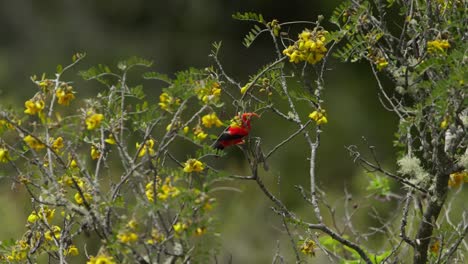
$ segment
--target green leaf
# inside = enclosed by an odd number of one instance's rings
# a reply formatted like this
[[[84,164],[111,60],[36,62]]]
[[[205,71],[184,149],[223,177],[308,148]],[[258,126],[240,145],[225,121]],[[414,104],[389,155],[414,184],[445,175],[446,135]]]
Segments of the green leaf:
[[[388,178],[371,174],[368,175],[372,178],[370,179],[369,184],[366,189],[369,191],[375,192],[380,195],[385,196],[389,194],[390,192],[390,184]]]
[[[265,23],[265,21],[262,15],[263,14],[259,14],[252,12],[246,12],[242,13],[238,12],[232,15],[233,20],[234,19],[244,21],[255,21],[261,23]]]
[[[135,66],[139,66],[150,67],[153,63],[153,62],[139,57],[133,56],[126,60],[120,61],[117,66],[120,70],[124,71],[129,69]]]
[[[143,78],[146,79],[150,79],[159,80],[167,83],[168,84],[172,84],[172,80],[165,74],[160,73],[156,72],[147,72],[143,74]]]

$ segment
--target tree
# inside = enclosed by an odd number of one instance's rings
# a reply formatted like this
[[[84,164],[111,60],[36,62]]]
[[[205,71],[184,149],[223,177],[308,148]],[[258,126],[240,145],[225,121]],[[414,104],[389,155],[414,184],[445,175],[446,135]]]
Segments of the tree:
[[[464,259],[464,241],[468,228],[465,211],[462,218],[451,207],[462,198],[462,183],[468,179],[468,154],[466,146],[468,111],[466,100],[466,40],[464,14],[467,5],[461,1],[377,1],[346,1],[338,7],[330,21],[336,29],[326,29],[322,16],[314,22],[266,20],[257,13],[236,13],[233,18],[256,24],[243,41],[248,48],[262,34],[270,35],[276,58],[249,78],[248,83],[241,83],[226,73],[218,56],[222,45],[214,42],[211,55],[216,65],[202,69],[187,69],[171,77],[155,72],[144,72],[143,78],[166,83],[157,105],[145,96],[142,86],[130,84],[129,76],[135,68],[151,68],[151,61],[135,57],[118,63],[116,68],[100,65],[79,73],[83,78],[100,82],[106,89],[90,99],[81,98],[77,88],[61,78],[84,58],[84,54],[74,54],[71,64],[65,67],[59,65],[54,78],[31,77],[38,90],[27,102],[23,111],[1,109],[0,163],[16,174],[11,179],[31,196],[33,209],[27,220],[26,231],[22,238],[3,245],[1,259],[10,262],[33,262],[42,255],[66,264],[70,257],[84,251],[89,263],[183,263],[215,261],[218,252],[210,247],[216,239],[216,224],[210,209],[217,203],[210,193],[221,180],[232,179],[254,182],[273,205],[272,209],[282,221],[297,263],[308,261],[304,255],[325,254],[331,262],[354,263],[389,263],[408,262],[410,253],[414,263],[462,263]],[[399,118],[395,150],[399,152],[398,171],[391,172],[381,164],[373,147],[368,143],[369,159],[355,146],[346,147],[351,157],[371,175],[369,192],[401,203],[397,216],[389,219],[378,218],[382,226],[375,232],[362,234],[354,229],[352,216],[347,211],[343,223],[336,225],[334,210],[316,182],[318,152],[321,136],[329,120],[322,95],[326,88],[324,78],[331,56],[354,62],[361,60],[368,62],[378,85],[382,105]],[[298,127],[266,152],[260,138],[245,137],[245,143],[229,147],[239,147],[248,163],[249,176],[239,176],[219,167],[217,162],[225,153],[212,147],[224,127],[243,127],[245,113],[261,114],[269,111]],[[261,172],[269,172],[268,160],[294,138],[301,136],[309,149],[308,182],[296,187],[304,202],[311,206],[314,215],[300,217],[292,210],[263,182]],[[378,231],[390,238],[382,250],[374,252],[365,241]],[[91,253],[76,244],[89,233],[98,238],[87,241],[100,249]],[[398,9],[401,26],[394,28],[387,19],[387,13]],[[389,180],[401,184],[401,193],[389,195]],[[306,115],[298,109],[303,102],[311,109]],[[220,119],[222,109],[230,114],[231,120]],[[272,262],[281,262],[284,256],[278,251]],[[297,27],[301,28],[297,37],[292,33]]]

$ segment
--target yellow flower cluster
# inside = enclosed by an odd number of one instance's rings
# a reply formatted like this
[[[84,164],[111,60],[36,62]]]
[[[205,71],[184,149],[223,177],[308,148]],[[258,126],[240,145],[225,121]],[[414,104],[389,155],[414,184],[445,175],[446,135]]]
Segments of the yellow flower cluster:
[[[450,174],[448,184],[449,187],[454,188],[459,187],[462,183],[467,182],[468,182],[468,171],[460,171],[462,172],[457,172]]]
[[[44,238],[49,241],[52,241],[54,238],[55,236],[55,239],[60,239],[61,235],[61,228],[59,226],[53,225],[55,226],[51,226],[51,230],[46,231],[44,234]]]
[[[64,184],[71,187],[75,188],[74,182],[76,182],[77,186],[81,189],[83,190],[85,186],[85,182],[80,178],[77,176],[73,176],[71,177],[67,175],[64,175],[58,182],[62,184]]]
[[[213,112],[213,113],[205,115],[202,118],[202,123],[205,127],[210,128],[213,126],[219,127],[223,125],[223,124],[221,121],[217,116],[215,112]]]
[[[126,244],[129,244],[138,240],[138,235],[136,233],[132,232],[124,232],[117,235],[117,240],[118,238],[119,242]]]
[[[163,200],[163,201],[170,197],[173,198],[179,195],[180,194],[180,190],[176,187],[172,186],[169,176],[165,180],[164,184],[161,187],[157,195],[158,199]]]
[[[89,261],[86,262],[86,264],[116,264],[116,263],[113,258],[113,257],[103,254],[97,256],[96,257],[92,256],[91,256],[89,260]]]
[[[310,255],[315,256],[315,252],[314,251],[316,247],[316,245],[314,241],[310,239],[305,239],[307,240],[304,240],[300,247],[300,251],[304,254],[306,255]]]
[[[153,155],[154,153],[154,145],[155,143],[153,139],[148,139],[144,144],[142,147],[140,143],[136,143],[136,148],[140,150],[138,153],[138,157],[142,157],[146,155],[147,152],[149,155]]]
[[[208,134],[204,132],[202,128],[199,126],[197,126],[194,130],[194,134],[197,139],[201,141],[205,139],[208,135]]]
[[[161,178],[157,177],[156,182],[157,199],[164,201],[168,199],[168,198],[172,198],[176,197],[180,194],[180,190],[176,187],[172,185],[170,177],[166,177],[163,184]],[[150,202],[154,202],[154,195],[153,180],[146,185],[145,189],[145,193],[147,198]]]
[[[178,222],[177,223],[173,225],[173,228],[176,233],[179,234],[188,229],[188,225],[186,223]]]
[[[93,200],[93,198],[91,194],[87,192],[83,192],[83,195],[83,196],[78,192],[74,195],[75,202],[79,205],[85,204],[84,203],[84,201],[83,197],[84,195],[85,201],[88,203]]]
[[[159,106],[164,110],[170,112],[174,111],[180,104],[180,100],[179,98],[175,98],[169,95],[168,93],[164,92],[159,96]]]
[[[27,221],[30,223],[34,223],[40,219],[47,220],[47,222],[51,222],[55,214],[55,209],[50,209],[46,206],[43,206],[38,212],[34,211],[28,216]]]
[[[6,120],[4,119],[0,119],[0,127],[4,127],[8,129],[12,129],[14,128],[13,124],[12,124]],[[18,125],[22,124],[20,120],[15,120],[13,121],[19,124]]]
[[[195,93],[196,93],[199,100],[206,104],[211,103],[216,103],[219,101],[221,94],[221,87],[219,83],[217,82],[212,82],[205,85],[201,85],[201,87],[195,89]]]
[[[148,200],[148,201],[153,202],[154,200],[154,185],[153,181],[150,181],[145,187],[145,194]],[[156,180],[157,186],[158,186],[161,181],[161,180],[158,175]],[[157,191],[157,188],[156,189]]]
[[[154,245],[156,243],[160,243],[164,241],[165,239],[165,238],[164,234],[160,233],[157,229],[152,229],[151,234],[151,238],[147,240],[146,241],[147,244]]]
[[[88,130],[92,130],[98,127],[104,118],[103,114],[99,114],[92,111],[88,111],[87,114],[87,116],[85,122]]]
[[[34,137],[30,135],[27,135],[27,136],[23,138],[23,140],[30,148],[36,150],[34,151],[38,151],[46,147],[45,144],[44,144],[39,141]]]
[[[0,147],[0,163],[7,163],[10,159],[9,153],[8,149],[4,147]]]
[[[205,165],[200,161],[196,159],[190,159],[186,161],[184,165],[183,171],[187,173],[196,172],[200,172],[204,170]]]
[[[57,152],[64,147],[63,140],[63,138],[61,137],[59,137],[54,140],[53,139],[52,145],[52,149]]]
[[[19,240],[18,242],[17,240],[11,251],[11,254],[5,256],[5,259],[10,262],[17,261],[21,261],[26,259],[27,258],[30,247],[30,246],[26,240]],[[0,255],[0,260],[2,260],[2,255]]]
[[[325,46],[326,42],[326,37],[328,32],[324,30],[317,30],[311,31],[307,29],[299,33],[299,40],[295,42],[295,44],[290,46],[284,50],[283,49],[283,54],[289,57],[291,63],[297,63],[305,61],[311,64],[315,64],[323,59],[327,50]]]
[[[92,159],[95,160],[99,158],[101,154],[101,153],[98,148],[94,145],[92,145],[91,148],[90,154]]]
[[[448,40],[436,39],[437,40],[429,41],[427,43],[427,49],[428,53],[433,54],[445,54],[448,48],[450,48],[450,44],[449,44]]]
[[[74,245],[70,245],[65,253],[65,255],[76,256],[80,253],[79,252],[78,248]]]
[[[68,106],[71,100],[75,99],[72,86],[68,86],[68,85],[65,87],[61,87],[57,89],[55,93],[58,99],[58,103],[62,105]]]
[[[25,108],[24,113],[31,115],[34,115],[41,112],[44,109],[45,105],[44,101],[42,99],[34,98],[30,100],[27,100],[25,103]]]
[[[309,118],[310,118],[315,121],[317,125],[326,124],[328,123],[328,120],[325,114],[325,110],[323,109],[319,110],[316,110],[309,114]]]

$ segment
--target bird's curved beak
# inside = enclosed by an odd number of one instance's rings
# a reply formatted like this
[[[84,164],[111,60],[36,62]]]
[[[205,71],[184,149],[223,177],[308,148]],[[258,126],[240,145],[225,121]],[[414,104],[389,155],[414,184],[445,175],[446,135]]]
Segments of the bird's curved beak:
[[[256,118],[260,118],[260,115],[257,114],[253,112],[249,112],[245,113],[241,116],[251,118],[253,116],[258,117]]]

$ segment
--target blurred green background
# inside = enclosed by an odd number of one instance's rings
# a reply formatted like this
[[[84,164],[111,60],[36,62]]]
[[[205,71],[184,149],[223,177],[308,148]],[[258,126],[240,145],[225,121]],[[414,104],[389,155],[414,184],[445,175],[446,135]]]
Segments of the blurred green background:
[[[87,52],[87,59],[77,67],[80,71],[98,63],[113,65],[119,60],[135,55],[155,61],[154,70],[168,74],[191,67],[204,67],[213,63],[208,56],[213,41],[222,41],[221,59],[227,72],[243,82],[260,67],[273,59],[273,47],[267,36],[263,36],[248,50],[240,43],[252,24],[232,20],[231,14],[238,11],[252,11],[262,13],[267,20],[275,18],[282,22],[290,20],[316,20],[320,13],[329,18],[333,9],[340,1],[268,1],[264,0],[236,1],[220,1],[208,0],[192,1],[174,0],[170,1],[74,0],[0,1],[0,102],[2,106],[21,107],[36,89],[29,79],[32,74],[53,73],[57,64],[66,64],[75,52]],[[391,213],[396,204],[388,201],[379,201],[363,196],[369,179],[351,159],[344,147],[353,144],[360,145],[365,152],[362,136],[376,147],[378,157],[390,170],[394,170],[395,156],[392,146],[393,135],[396,130],[397,120],[379,104],[376,85],[367,66],[363,64],[346,64],[332,60],[328,66],[332,70],[327,72],[324,97],[330,123],[325,126],[319,153],[318,174],[319,185],[329,203],[341,211],[346,188],[353,196],[350,206],[364,207],[362,213],[357,214],[357,227],[363,228],[378,224],[367,214],[369,205],[374,202],[384,216]],[[272,205],[252,182],[234,181],[225,184],[239,188],[240,192],[217,192],[220,239],[220,263],[226,262],[231,256],[234,263],[271,263],[277,248],[277,240],[286,258],[292,260],[290,245],[277,216],[269,209]],[[298,136],[271,159],[269,172],[263,174],[265,181],[286,203],[289,207],[307,220],[313,221],[312,210],[295,190],[294,185],[308,186],[308,152],[303,137]],[[19,237],[24,231],[25,220],[30,211],[30,205],[26,196],[11,188],[12,182],[6,177],[2,177],[0,183],[0,240]],[[268,113],[256,121],[252,134],[263,139],[263,148],[269,150],[293,131],[295,127]],[[95,84],[82,81],[73,70],[64,77],[73,80],[80,94],[95,94]],[[231,149],[226,158],[232,158],[231,170],[241,174],[246,171],[246,165],[237,149]],[[153,96],[155,104],[160,91],[159,84],[144,81],[144,85],[149,96]],[[314,261],[327,264],[319,255]],[[304,106],[304,116],[311,111]],[[342,213],[337,213],[337,220],[341,221]],[[379,243],[374,243],[374,249],[379,249]]]

